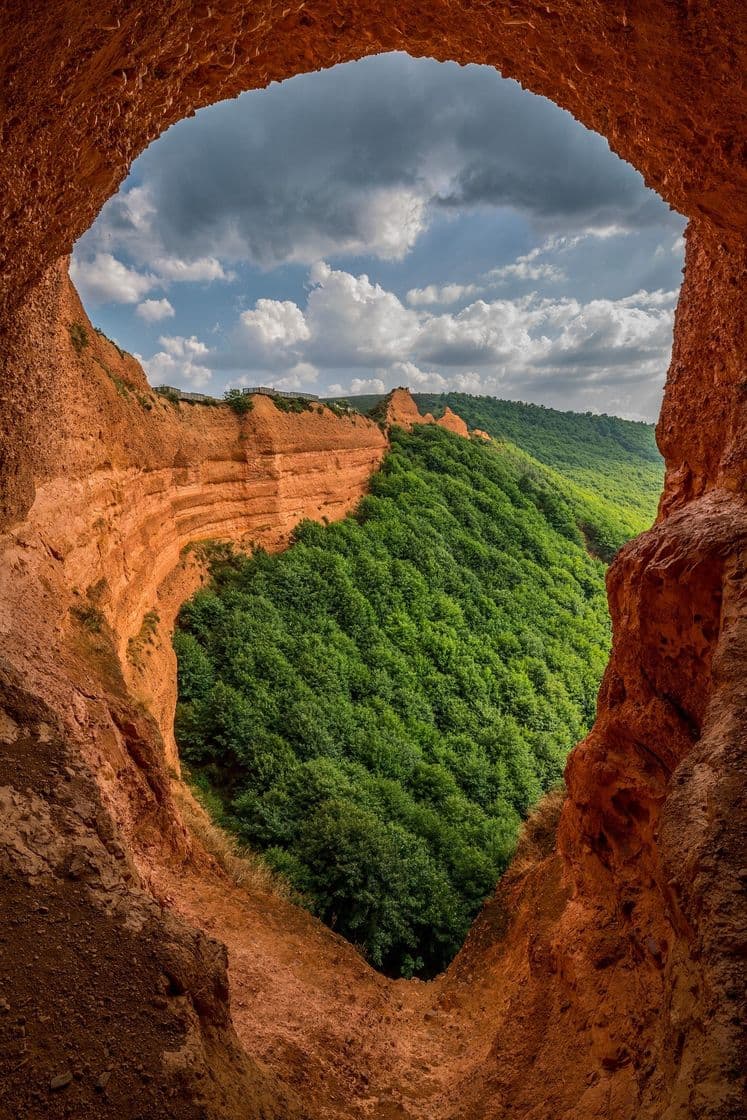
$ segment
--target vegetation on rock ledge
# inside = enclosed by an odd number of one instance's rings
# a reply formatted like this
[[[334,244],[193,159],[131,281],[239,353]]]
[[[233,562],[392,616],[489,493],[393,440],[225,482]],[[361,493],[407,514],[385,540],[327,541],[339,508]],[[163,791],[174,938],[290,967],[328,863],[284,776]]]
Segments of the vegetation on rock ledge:
[[[224,400],[233,410],[238,415],[243,415],[253,410],[254,404],[252,397],[248,394],[243,393],[240,389],[234,388],[230,388],[224,394]]]

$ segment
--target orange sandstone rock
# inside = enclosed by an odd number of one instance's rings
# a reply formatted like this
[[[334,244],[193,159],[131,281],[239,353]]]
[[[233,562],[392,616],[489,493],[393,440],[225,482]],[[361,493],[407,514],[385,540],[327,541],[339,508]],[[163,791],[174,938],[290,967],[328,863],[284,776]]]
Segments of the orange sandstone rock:
[[[469,430],[464,420],[459,416],[447,405],[443,414],[439,419],[435,421],[437,425],[465,438],[469,436]]]
[[[384,406],[384,417],[386,425],[401,427],[409,431],[414,425],[434,422],[430,414],[423,416],[407,388],[401,387],[393,390],[389,393]]]
[[[436,420],[431,413],[421,414],[417,405],[407,388],[400,387],[391,391],[387,396],[384,406],[384,416],[386,425],[401,427],[409,431],[416,425],[425,424],[435,424],[466,438],[470,434],[465,422],[447,406],[442,417]]]

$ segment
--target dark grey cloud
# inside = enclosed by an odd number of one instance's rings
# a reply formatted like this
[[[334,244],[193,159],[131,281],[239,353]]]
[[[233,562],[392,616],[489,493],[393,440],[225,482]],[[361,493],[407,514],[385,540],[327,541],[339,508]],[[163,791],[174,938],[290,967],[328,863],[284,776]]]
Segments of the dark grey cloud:
[[[325,255],[368,252],[386,259],[404,255],[436,212],[503,206],[517,209],[541,228],[561,222],[565,230],[612,224],[635,229],[661,221],[667,210],[631,167],[611,156],[605,140],[579,126],[569,114],[482,66],[459,67],[392,54],[297,78],[213,107],[171,128],[138,162],[137,177],[154,209],[146,223],[133,218],[127,192],[109,203],[105,226],[115,242],[142,239],[140,259],[152,252],[154,228],[165,253],[185,260],[212,254],[228,260],[247,259],[266,267],[288,260],[311,261]]]

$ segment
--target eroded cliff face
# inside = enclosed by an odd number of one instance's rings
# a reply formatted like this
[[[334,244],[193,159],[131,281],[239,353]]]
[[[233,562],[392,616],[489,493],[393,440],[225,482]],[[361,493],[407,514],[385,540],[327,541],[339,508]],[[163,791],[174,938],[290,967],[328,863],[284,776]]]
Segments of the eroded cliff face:
[[[376,425],[359,415],[339,418],[319,403],[304,413],[284,413],[267,397],[255,396],[252,410],[239,418],[229,408],[170,402],[152,391],[139,364],[92,328],[63,267],[48,279],[50,314],[37,358],[55,368],[55,382],[44,405],[48,427],[46,455],[34,477],[34,499],[25,519],[2,536],[0,630],[5,655],[30,661],[33,673],[49,673],[50,652],[64,639],[72,620],[106,623],[124,673],[136,696],[158,706],[159,724],[168,731],[172,685],[163,715],[158,690],[145,671],[157,619],[144,617],[155,609],[168,630],[179,605],[204,576],[204,565],[189,545],[213,539],[252,543],[272,550],[286,544],[293,528],[304,517],[329,520],[343,516],[358,502],[387,447],[386,437]]]
[[[423,424],[439,426],[464,438],[468,438],[471,434],[466,422],[448,406],[444,410],[443,415],[436,420],[431,413],[422,414],[408,389],[400,387],[390,391],[384,403],[384,419],[387,427],[401,427],[410,432],[414,426]],[[483,438],[491,438],[486,434],[476,430],[475,434]]]
[[[48,429],[45,450],[31,477],[33,500],[24,521],[11,524],[0,538],[0,672],[3,682],[4,870],[31,910],[19,909],[18,929],[41,946],[36,980],[23,962],[0,952],[4,995],[13,1014],[43,992],[56,1014],[39,1016],[5,1066],[13,1115],[41,1115],[46,1107],[71,1107],[50,1093],[52,1077],[74,1072],[73,1089],[64,1089],[80,1115],[93,1114],[103,1098],[95,1083],[110,1068],[118,1075],[105,1095],[107,1108],[119,1115],[172,1115],[197,1115],[202,1097],[238,1116],[249,1085],[248,1106],[276,1115],[295,1114],[291,1096],[278,1086],[266,1091],[264,1075],[248,1064],[230,1030],[224,950],[167,916],[149,888],[156,863],[200,862],[174,804],[170,786],[179,769],[173,739],[175,664],[169,636],[177,609],[205,577],[206,564],[191,544],[211,539],[283,547],[300,518],[339,518],[358,502],[386,449],[386,436],[363,417],[339,418],[319,404],[306,413],[283,414],[269,398],[256,397],[253,410],[240,419],[229,408],[171,403],[153,393],[136,361],[93,330],[70,283],[64,265],[45,280],[45,317],[29,325],[39,361],[56,373],[41,406]],[[86,987],[80,1030],[65,1041],[65,1023],[77,998],[49,996],[64,979],[65,988]],[[110,963],[121,960],[128,981],[112,1003],[106,995],[108,981],[95,962]],[[104,1029],[111,1017],[150,1016],[163,1022],[142,1031]],[[82,937],[74,916],[62,934],[52,934],[59,913],[84,914]],[[60,957],[48,947],[49,936],[63,936],[70,950]],[[134,942],[129,958],[121,958],[120,939]],[[208,1056],[214,1031],[220,1035],[217,1053]],[[40,1081],[29,1086],[29,1057]]]
[[[53,0],[41,9],[6,5],[0,59],[4,80],[0,462],[0,677],[0,847],[5,922],[0,943],[1,1116],[48,1116],[553,1118],[736,1118],[742,1107],[745,731],[745,250],[747,183],[743,153],[747,104],[739,82],[747,57],[745,7],[646,0],[623,7],[592,3],[400,4],[209,5],[157,0],[147,8]],[[202,537],[258,538],[275,548],[300,515],[338,516],[356,499],[385,448],[379,428],[326,415],[274,416],[267,401],[241,422],[226,411],[153,402],[136,364],[93,335],[77,356],[68,329],[82,314],[59,263],[149,138],[201,104],[303,70],[389,48],[497,65],[603,132],[691,222],[673,358],[658,434],[668,476],[656,527],[623,550],[608,575],[615,640],[594,730],[568,761],[568,792],[556,829],[547,809],[447,975],[430,985],[385,981],[327,929],[267,891],[233,886],[183,825],[177,764],[168,735],[174,676],[165,632],[179,602],[202,578],[199,556],[181,549]],[[164,630],[143,632],[145,615],[156,607]]]

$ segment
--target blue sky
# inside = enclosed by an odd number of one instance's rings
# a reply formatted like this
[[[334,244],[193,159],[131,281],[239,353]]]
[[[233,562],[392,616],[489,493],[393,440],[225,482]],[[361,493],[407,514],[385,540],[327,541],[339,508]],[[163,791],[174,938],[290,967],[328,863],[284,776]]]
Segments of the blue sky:
[[[172,127],[135,162],[128,178],[75,248],[71,272],[93,322],[142,360],[151,380],[221,394],[228,385],[270,384],[324,395],[381,391],[400,384],[427,391],[451,389],[654,420],[671,349],[672,316],[682,269],[684,220],[646,188],[640,176],[567,113],[486,68],[414,59],[397,53],[301,76],[211,107]]]

